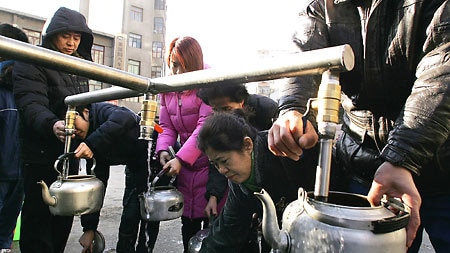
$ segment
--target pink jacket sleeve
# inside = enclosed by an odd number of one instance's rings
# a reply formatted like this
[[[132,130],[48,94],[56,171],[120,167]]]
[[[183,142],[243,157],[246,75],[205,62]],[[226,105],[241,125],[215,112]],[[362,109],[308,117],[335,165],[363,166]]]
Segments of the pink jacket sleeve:
[[[177,156],[184,162],[192,166],[199,157],[203,154],[197,147],[197,137],[201,127],[205,121],[208,116],[212,113],[212,108],[204,103],[202,102],[199,109],[199,117],[196,128],[192,134],[177,153]]]

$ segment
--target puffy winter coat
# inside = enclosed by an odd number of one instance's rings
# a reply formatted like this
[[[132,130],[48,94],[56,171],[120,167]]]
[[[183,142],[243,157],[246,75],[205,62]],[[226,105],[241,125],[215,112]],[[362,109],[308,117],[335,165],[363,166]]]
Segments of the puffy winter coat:
[[[207,203],[205,197],[206,185],[208,178],[208,171],[209,161],[206,155],[197,148],[197,138],[199,130],[206,118],[212,111],[211,107],[205,104],[196,94],[197,90],[188,90],[190,91],[164,93],[160,95],[160,111],[159,124],[163,128],[163,132],[158,136],[156,150],[158,154],[164,150],[168,150],[169,145],[174,146],[178,138],[181,145],[180,150],[176,153],[176,157],[180,160],[183,166],[177,180],[177,188],[183,193],[184,199],[184,211],[183,216],[190,218],[194,218],[205,217],[204,210]]]
[[[95,174],[107,187],[107,183],[111,165],[126,165],[126,169],[134,174],[137,181],[126,182],[133,185],[137,192],[141,192],[146,191],[148,179],[148,142],[138,138],[140,133],[140,117],[130,110],[124,107],[120,107],[107,103],[93,103],[89,111],[89,129],[87,137],[84,141],[93,152],[97,163],[95,170]],[[99,221],[99,213],[84,215],[81,219],[84,231],[91,229],[96,229]]]
[[[448,56],[450,52],[450,2],[441,0],[435,1],[389,1],[316,0],[318,1],[304,1],[293,38],[299,49],[305,51],[345,44],[349,44],[355,53],[355,67],[351,72],[340,73],[340,81],[344,94],[342,103],[345,110],[343,130],[349,134],[341,135],[354,140],[352,144],[344,143],[343,160],[355,170],[368,167],[374,167],[373,164],[388,161],[395,165],[405,167],[415,175],[415,181],[421,194],[437,194],[441,192],[450,192],[449,184],[450,180],[450,69],[448,65]],[[320,76],[297,78],[285,86],[280,102],[281,109],[296,108],[303,112],[308,98],[317,96],[317,91],[320,81]],[[360,146],[369,142],[376,142],[371,148],[374,152],[355,156]],[[361,159],[358,163],[354,163],[353,157]]]
[[[19,114],[17,109],[15,103],[12,91],[11,76],[12,67],[14,63],[13,59],[6,61],[0,62],[0,133],[1,137],[0,142],[0,181],[17,180],[23,178],[22,168],[21,168],[19,132]]]
[[[259,130],[266,130],[270,129],[272,125],[274,120],[278,117],[278,107],[277,102],[270,98],[266,96],[255,94],[251,94],[245,102],[243,107],[247,108],[250,112],[253,112],[253,115],[250,115],[249,120],[250,124]]]

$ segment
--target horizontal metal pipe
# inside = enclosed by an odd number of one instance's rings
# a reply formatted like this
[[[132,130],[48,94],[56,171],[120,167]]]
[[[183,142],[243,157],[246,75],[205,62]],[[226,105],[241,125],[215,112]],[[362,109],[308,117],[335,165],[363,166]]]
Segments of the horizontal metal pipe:
[[[96,63],[79,58],[66,55],[62,53],[12,39],[0,35],[0,53],[3,57],[40,65],[45,67],[54,69],[87,77],[96,80],[120,86],[121,83],[127,84],[122,87],[126,87],[130,89],[145,91],[148,89],[149,79],[145,77],[137,75]]]
[[[81,59],[73,57],[57,52],[0,36],[0,54],[4,57],[41,65],[50,68],[83,76],[100,81],[126,88],[126,89],[116,87],[70,96],[65,99],[66,104],[75,106],[81,104],[135,96],[149,92],[155,94],[164,92],[185,90],[204,87],[208,85],[218,85],[236,83],[243,83],[277,79],[279,78],[322,73],[326,70],[345,71],[351,70],[354,65],[354,56],[350,45],[345,45],[315,50],[268,59],[242,66],[238,64],[225,68],[213,68],[176,75],[151,79]]]

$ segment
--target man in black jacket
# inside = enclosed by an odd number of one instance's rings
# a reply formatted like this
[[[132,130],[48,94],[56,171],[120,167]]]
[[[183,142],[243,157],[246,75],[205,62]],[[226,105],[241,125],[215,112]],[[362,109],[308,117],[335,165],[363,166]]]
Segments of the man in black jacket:
[[[343,91],[342,104],[344,110],[342,131],[336,149],[337,158],[343,169],[342,175],[348,175],[350,181],[346,190],[368,194],[368,199],[374,204],[379,204],[383,194],[400,198],[411,207],[411,216],[407,229],[407,246],[411,246],[420,225],[425,228],[436,252],[447,252],[450,247],[450,140],[450,71],[448,61],[450,50],[450,3],[444,0],[432,1],[356,1],[348,0],[332,1],[305,1],[300,10],[293,41],[301,51],[305,51],[349,43],[355,55],[355,66],[352,71],[341,73],[339,79]],[[280,117],[269,132],[269,146],[274,153],[297,160],[303,149],[314,143],[314,128],[308,128],[305,135],[297,130],[302,129],[302,118],[308,98],[316,96],[321,76],[304,76],[291,79],[284,88],[280,100]],[[417,243],[412,246],[409,252],[418,252],[422,235],[417,233]]]
[[[123,210],[120,223],[117,247],[116,252],[123,253],[135,252],[135,245],[141,218],[140,212],[138,195],[147,190],[148,174],[148,141],[139,138],[140,130],[140,117],[132,111],[124,107],[117,106],[107,103],[95,103],[89,106],[78,106],[77,110],[79,114],[75,120],[75,136],[83,141],[80,144],[75,150],[75,158],[96,158],[96,163],[95,174],[106,186],[109,175],[110,166],[115,165],[126,165],[125,170],[126,177],[125,182],[125,190],[123,198]],[[83,215],[81,219],[84,234],[80,238],[80,244],[84,247],[83,252],[92,252],[94,233],[97,228],[99,220],[99,212],[91,214]]]
[[[49,208],[43,201],[40,187],[36,182],[43,180],[48,186],[57,179],[58,173],[52,168],[59,155],[64,154],[65,128],[64,120],[67,107],[64,103],[65,97],[89,91],[88,79],[74,75],[46,68],[38,65],[16,62],[13,71],[13,91],[22,124],[20,133],[20,137],[22,142],[21,153],[24,164],[25,177],[24,181],[25,197],[21,217],[20,249],[22,253],[63,253],[69,236],[73,220],[73,216],[54,216],[50,213]],[[85,17],[81,13],[62,7],[55,12],[43,34],[42,47],[76,57],[91,61],[91,48],[93,44],[93,33],[87,25]],[[76,161],[71,161],[70,174],[78,174]],[[72,148],[76,147],[78,142],[74,141]]]

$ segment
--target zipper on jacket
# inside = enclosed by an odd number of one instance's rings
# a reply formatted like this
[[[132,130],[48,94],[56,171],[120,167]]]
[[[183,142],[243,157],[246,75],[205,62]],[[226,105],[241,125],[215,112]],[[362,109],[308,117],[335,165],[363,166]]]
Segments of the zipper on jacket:
[[[177,96],[178,100],[178,106],[181,107],[182,106],[181,95],[182,94],[178,94]],[[181,96],[178,96],[179,95]]]

